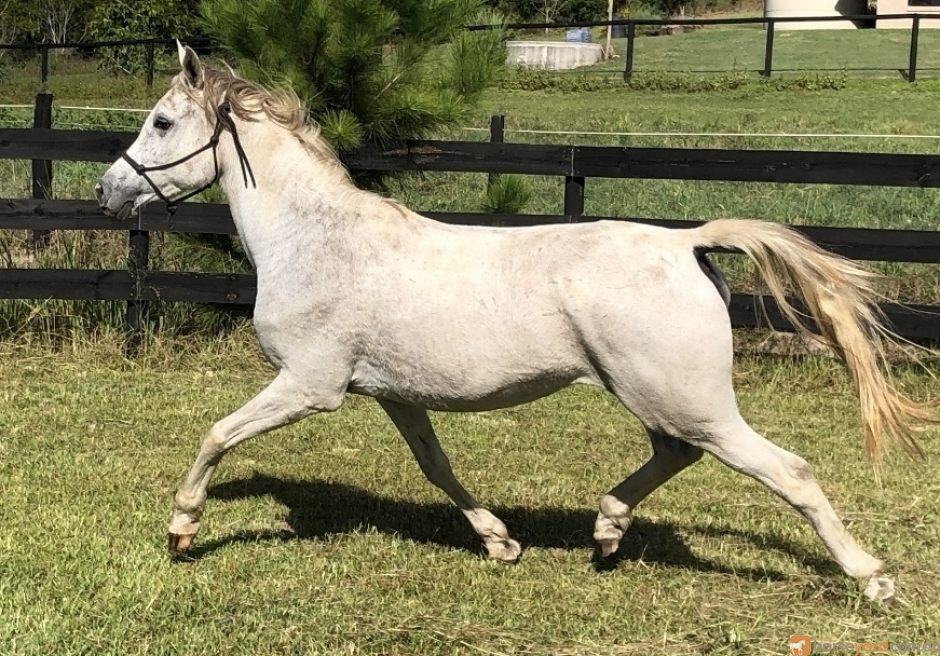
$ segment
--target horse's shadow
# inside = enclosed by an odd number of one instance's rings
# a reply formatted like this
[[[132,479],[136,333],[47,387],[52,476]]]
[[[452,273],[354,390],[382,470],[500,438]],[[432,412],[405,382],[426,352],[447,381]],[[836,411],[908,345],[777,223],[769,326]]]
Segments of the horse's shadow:
[[[267,496],[273,497],[289,509],[286,521],[290,528],[282,530],[245,531],[198,543],[188,555],[188,559],[199,559],[226,545],[263,540],[314,540],[368,528],[421,543],[483,553],[479,540],[459,511],[449,503],[419,503],[382,496],[354,486],[318,480],[295,480],[256,475],[250,478],[230,481],[211,487],[209,497],[222,501]],[[594,561],[595,571],[602,572],[614,569],[623,561],[640,561],[699,571],[732,574],[758,580],[784,580],[787,576],[773,569],[729,567],[695,555],[680,536],[680,526],[672,522],[654,521],[637,517],[623,538],[618,552],[609,558]],[[596,513],[585,509],[554,507],[493,507],[492,511],[509,526],[512,535],[526,547],[566,549],[588,549],[593,547],[592,531]],[[821,573],[828,574],[838,571],[834,564],[777,535],[756,534],[723,526],[695,525],[681,528],[711,537],[740,539],[788,554]]]

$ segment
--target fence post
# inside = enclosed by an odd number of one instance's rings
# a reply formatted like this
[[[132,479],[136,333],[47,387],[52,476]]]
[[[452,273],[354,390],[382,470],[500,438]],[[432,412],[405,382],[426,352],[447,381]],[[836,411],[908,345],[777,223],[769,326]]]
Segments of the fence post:
[[[154,83],[155,61],[155,46],[152,41],[147,43],[146,48],[146,63],[147,67],[146,72],[146,81],[148,88],[152,88]]]
[[[773,62],[773,52],[774,40],[775,22],[773,18],[768,18],[766,25],[766,35],[765,52],[764,69],[762,73],[763,77],[770,78],[772,74]]]
[[[505,115],[492,115],[490,122],[490,143],[504,143]],[[487,189],[489,190],[494,184],[498,178],[498,174],[490,173],[487,180]]]
[[[633,75],[634,61],[634,51],[636,31],[636,24],[631,20],[627,25],[627,48],[625,60],[624,80],[628,79]]]
[[[564,214],[569,217],[573,217],[582,216],[584,212],[585,192],[585,177],[566,176],[565,180],[564,203]]]
[[[917,67],[918,44],[919,38],[920,16],[916,14],[912,20],[910,48],[908,75],[908,82],[912,83],[916,81]]]
[[[48,45],[44,44],[40,46],[40,64],[41,82],[44,86],[47,83],[49,71],[49,62],[48,58],[49,54],[49,49]]]
[[[131,356],[136,355],[142,345],[148,304],[146,300],[142,299],[142,282],[143,274],[149,269],[149,232],[140,229],[140,213],[138,209],[137,218],[137,229],[129,230],[129,251],[128,262],[133,288],[133,297],[128,299],[125,317],[126,337],[126,353]]]
[[[52,160],[32,160],[32,198],[43,200],[51,198],[52,182]],[[52,117],[53,95],[48,93],[39,93],[36,97],[34,112],[33,129],[50,129],[52,125]],[[34,230],[31,237],[32,247],[36,249],[40,249],[48,245],[50,232],[46,230]]]

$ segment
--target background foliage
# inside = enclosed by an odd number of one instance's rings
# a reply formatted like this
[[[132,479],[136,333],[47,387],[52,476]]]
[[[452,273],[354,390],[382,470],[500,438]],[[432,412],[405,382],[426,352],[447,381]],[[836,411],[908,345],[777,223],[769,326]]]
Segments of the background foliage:
[[[72,43],[88,41],[112,41],[154,38],[183,38],[195,35],[200,27],[197,3],[186,0],[0,0],[0,43]],[[95,53],[104,68],[111,71],[136,72],[145,67],[145,50],[141,47],[123,47],[98,49]],[[0,51],[0,57],[4,57],[4,51]]]
[[[23,42],[52,42],[79,41],[87,37],[87,20],[97,3],[93,0],[0,0],[0,43]]]
[[[339,149],[354,147],[365,141],[377,142],[425,136],[462,118],[504,65],[506,55],[503,31],[466,32],[462,26],[476,22],[498,22],[499,17],[491,12],[482,13],[482,0],[261,0],[247,5],[240,0],[204,0],[201,7],[209,33],[220,41],[226,56],[233,59],[241,73],[257,80],[289,85],[299,94],[323,128],[324,136]]]
[[[184,38],[195,34],[199,26],[199,22],[194,3],[187,0],[111,0],[97,4],[89,17],[88,29],[92,39],[98,41],[114,41],[147,38]],[[142,47],[125,46],[114,48],[103,49],[99,51],[103,67],[130,72],[141,70],[145,65],[145,51]]]
[[[606,20],[608,12],[608,0],[487,0],[488,5],[506,14],[525,21],[575,22],[580,21]],[[730,10],[741,4],[754,4],[748,0],[615,0],[614,6],[615,14],[624,15],[650,17],[670,16],[682,13],[694,13],[704,11],[717,11]]]

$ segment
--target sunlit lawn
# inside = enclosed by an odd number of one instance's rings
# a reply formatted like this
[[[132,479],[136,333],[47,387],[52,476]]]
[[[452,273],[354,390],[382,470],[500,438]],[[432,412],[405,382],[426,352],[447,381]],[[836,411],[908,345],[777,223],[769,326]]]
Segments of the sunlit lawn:
[[[193,350],[162,346],[131,364],[103,346],[84,346],[71,355],[0,344],[0,479],[3,491],[0,542],[0,651],[5,654],[626,654],[783,654],[790,633],[807,633],[822,641],[938,641],[940,632],[936,609],[940,536],[936,518],[940,487],[932,468],[892,458],[880,490],[862,453],[857,410],[841,370],[829,361],[780,362],[745,358],[737,367],[738,394],[746,416],[770,438],[805,455],[858,540],[888,561],[902,602],[884,607],[869,604],[835,566],[807,524],[768,492],[708,457],[646,500],[624,544],[618,565],[600,570],[591,565],[591,532],[597,496],[643,462],[649,449],[638,425],[610,396],[580,388],[515,410],[434,417],[460,478],[502,517],[528,550],[517,567],[485,561],[466,521],[423,477],[391,425],[371,399],[350,398],[341,410],[250,442],[226,458],[213,484],[195,562],[171,564],[163,549],[172,495],[207,427],[258,391],[272,376],[249,344],[238,342]],[[935,382],[921,374],[901,372],[901,381],[916,395],[937,391]],[[936,431],[922,438],[934,454],[940,445]]]

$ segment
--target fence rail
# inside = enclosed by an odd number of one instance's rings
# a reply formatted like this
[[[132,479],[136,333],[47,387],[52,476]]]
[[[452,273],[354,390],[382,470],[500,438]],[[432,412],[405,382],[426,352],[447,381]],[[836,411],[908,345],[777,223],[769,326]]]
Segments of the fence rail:
[[[217,234],[236,235],[236,229],[227,204],[205,203],[183,203],[174,215],[168,214],[162,204],[156,203],[144,207],[136,219],[123,221],[102,214],[95,201],[78,200],[0,199],[0,229],[52,230],[98,230],[125,231],[130,229],[153,232]],[[805,226],[792,226],[818,244],[835,253],[857,260],[940,264],[940,231],[931,231]],[[690,220],[562,214],[556,215],[421,212],[427,217],[454,225],[489,225],[510,227],[603,221],[626,221],[672,228],[693,228],[704,222]]]
[[[347,166],[356,170],[394,171],[438,171],[523,174],[555,176],[824,184],[940,188],[940,156],[933,155],[818,151],[644,148],[449,141],[413,141],[385,147],[370,146],[341,156]],[[0,159],[46,159],[109,162],[117,158],[136,138],[135,133],[37,128],[0,128]]]
[[[384,148],[368,147],[342,155],[348,167],[358,170],[405,171],[442,171],[544,175],[563,177],[565,193],[562,215],[500,215],[473,213],[424,213],[431,218],[452,224],[514,226],[608,220],[631,221],[686,229],[702,222],[638,217],[604,217],[584,215],[588,177],[871,185],[940,188],[940,157],[929,155],[748,150],[637,148],[501,143],[503,121],[492,121],[493,143],[417,141]],[[252,275],[150,271],[149,266],[149,236],[151,232],[236,234],[227,204],[184,203],[173,216],[160,205],[147,206],[129,223],[102,215],[93,200],[51,200],[47,189],[39,189],[33,198],[0,200],[0,229],[27,229],[42,235],[54,230],[116,230],[128,232],[128,270],[99,270],[0,269],[0,298],[55,298],[127,302],[127,324],[132,348],[140,340],[148,303],[156,300],[247,305],[253,302],[256,284]],[[797,226],[798,230],[829,250],[859,260],[940,264],[940,231],[923,231]],[[48,163],[51,182],[51,160],[112,161],[135,137],[132,133],[59,130],[43,127],[30,129],[0,129],[0,159],[28,159]],[[900,335],[914,341],[940,341],[940,306],[884,304],[884,310]],[[790,328],[772,300],[737,294],[732,298],[731,319],[736,327],[772,326],[783,331]],[[46,175],[46,166],[33,167],[34,174]],[[768,312],[765,318],[759,308],[761,299]]]

